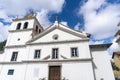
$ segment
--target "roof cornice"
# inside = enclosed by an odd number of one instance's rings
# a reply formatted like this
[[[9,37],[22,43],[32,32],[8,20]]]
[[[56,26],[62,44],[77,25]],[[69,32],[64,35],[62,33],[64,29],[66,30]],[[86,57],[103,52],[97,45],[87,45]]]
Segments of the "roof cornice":
[[[84,34],[84,35],[80,32],[79,32],[67,27],[65,28],[59,26],[59,23],[57,27],[57,25],[52,25],[48,28],[45,30],[40,34],[35,37],[27,42],[28,43],[32,42],[36,40],[45,35],[53,30],[58,29],[59,29],[66,32],[74,35],[84,39],[85,38],[89,39],[89,37],[86,37],[88,36]]]
[[[50,44],[55,44],[68,43],[73,43],[85,41],[89,41],[90,40],[86,38],[86,39],[73,40],[61,41],[57,41],[45,42],[33,43],[27,43],[27,45],[40,45],[47,44],[45,45]]]
[[[18,61],[4,62],[0,62],[0,64],[17,64],[30,63],[55,63],[58,62],[56,63],[61,62],[66,62],[64,63],[69,62],[84,62],[82,61],[91,62],[92,60],[92,58],[85,58],[81,59],[71,59],[57,60],[28,60]]]
[[[17,48],[22,47],[26,47],[26,45],[8,45],[10,46],[5,46],[5,48],[16,48],[19,47]]]
[[[95,44],[89,45],[91,49],[98,48],[108,48],[113,44],[111,43],[107,44]]]
[[[34,29],[32,28],[28,28],[30,29],[26,29],[14,30],[9,30],[9,32],[17,32],[28,31],[32,31]]]
[[[26,20],[35,19],[37,17],[32,17],[30,18],[25,18],[17,19],[13,19],[13,21],[17,21]]]

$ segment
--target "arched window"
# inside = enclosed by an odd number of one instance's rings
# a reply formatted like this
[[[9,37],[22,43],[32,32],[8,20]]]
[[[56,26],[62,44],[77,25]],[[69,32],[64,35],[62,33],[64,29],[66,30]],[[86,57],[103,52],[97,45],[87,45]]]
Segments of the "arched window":
[[[27,29],[28,25],[28,22],[25,22],[24,25],[23,29]]]
[[[41,30],[39,28],[39,33],[41,33]]]
[[[38,32],[38,26],[36,24],[36,27],[35,31]]]
[[[18,23],[17,26],[16,30],[19,30],[21,27],[21,23]]]

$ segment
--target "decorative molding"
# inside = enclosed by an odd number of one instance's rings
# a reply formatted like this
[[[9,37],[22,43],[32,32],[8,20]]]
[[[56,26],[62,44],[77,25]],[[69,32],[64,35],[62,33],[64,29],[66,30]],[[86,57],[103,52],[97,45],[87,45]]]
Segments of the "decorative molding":
[[[62,27],[57,27],[57,29],[59,29],[68,33],[76,36],[82,38],[88,38],[87,35],[86,35],[82,33],[72,29],[67,27],[69,29],[66,29]]]
[[[91,49],[98,48],[108,48],[113,44],[111,43],[109,44],[101,44],[89,45]]]
[[[27,45],[34,45],[47,44],[53,44],[66,43],[74,43],[84,41],[89,41],[89,39],[81,39],[77,40],[71,40],[61,41],[57,41],[45,42],[33,43],[27,43]]]
[[[50,57],[50,55],[47,56],[42,59],[43,60],[48,60]]]
[[[5,46],[5,48],[11,48],[22,47],[26,47],[26,45],[11,45],[9,46]]]
[[[116,38],[116,42],[119,42],[120,40],[120,35],[117,35]]]
[[[13,45],[5,46],[5,48],[11,48],[22,47],[26,47],[28,45],[40,45],[47,44],[45,45],[50,44],[54,44],[67,43],[74,43],[84,41],[89,41],[89,39],[82,39],[80,40],[75,40],[63,41],[57,41],[45,42],[33,43],[28,43],[24,45]]]
[[[22,64],[24,62],[12,61],[10,62],[0,62],[0,64]]]
[[[74,30],[65,26],[65,29],[64,27],[60,27],[59,23],[58,26],[54,25],[52,25],[48,28],[45,30],[40,34],[31,40],[30,39],[27,43],[33,42],[34,41],[45,35],[54,30],[57,29],[64,31],[70,34],[74,35],[83,39],[89,39],[89,36],[88,38],[86,33],[86,35],[80,32]],[[63,26],[63,25],[62,24],[62,26]]]
[[[13,21],[19,21],[26,20],[35,19],[37,17],[32,17],[30,18],[25,18],[17,19],[13,19]]]
[[[59,55],[64,59],[68,59],[68,58],[62,55]]]
[[[32,28],[28,28],[30,29],[26,29],[14,30],[9,30],[9,32],[17,32],[28,31],[32,31],[34,29]]]
[[[69,62],[84,62],[82,61],[91,62],[92,60],[92,58],[87,58],[83,59],[72,59],[58,60],[24,60],[20,62],[15,61],[17,62],[0,62],[0,64],[18,64],[31,63],[55,63],[58,62],[56,63],[61,62],[63,63],[66,62],[64,63]]]
[[[120,34],[120,30],[119,29],[115,35],[116,36]]]

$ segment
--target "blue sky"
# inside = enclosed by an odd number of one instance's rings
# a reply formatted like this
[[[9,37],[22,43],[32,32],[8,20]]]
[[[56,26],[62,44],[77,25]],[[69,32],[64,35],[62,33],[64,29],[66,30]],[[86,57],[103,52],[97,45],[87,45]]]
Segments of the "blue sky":
[[[8,35],[8,30],[13,18],[14,19],[17,15],[20,18],[24,17],[26,15],[30,12],[33,11],[35,14],[36,12],[36,17],[37,17],[41,25],[45,28],[46,28],[50,25],[55,21],[55,16],[57,16],[59,17],[58,21],[62,23],[72,28],[72,29],[81,30],[85,29],[86,32],[91,34],[90,42],[91,44],[98,43],[109,43],[113,42],[115,33],[118,29],[117,25],[120,21],[120,0],[33,0],[24,0],[26,1],[20,0],[0,0],[0,41],[2,41],[6,39]]]

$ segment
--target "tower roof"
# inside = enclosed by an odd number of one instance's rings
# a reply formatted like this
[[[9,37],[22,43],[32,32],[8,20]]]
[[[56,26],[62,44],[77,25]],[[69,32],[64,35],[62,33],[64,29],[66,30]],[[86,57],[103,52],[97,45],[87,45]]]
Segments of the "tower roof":
[[[31,19],[35,18],[35,16],[33,12],[31,13],[30,13],[23,18],[18,18],[18,16],[14,19],[12,20],[15,21],[27,19]]]

